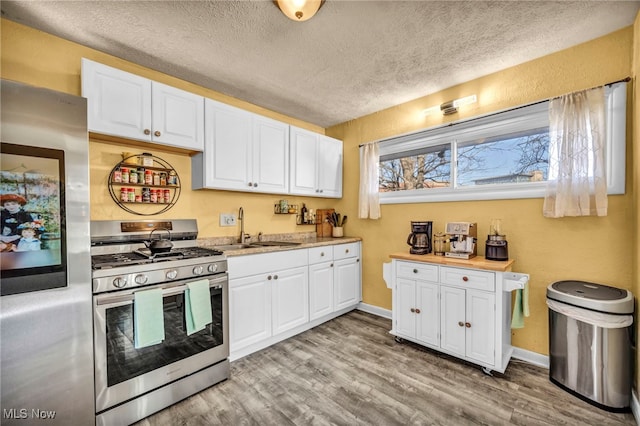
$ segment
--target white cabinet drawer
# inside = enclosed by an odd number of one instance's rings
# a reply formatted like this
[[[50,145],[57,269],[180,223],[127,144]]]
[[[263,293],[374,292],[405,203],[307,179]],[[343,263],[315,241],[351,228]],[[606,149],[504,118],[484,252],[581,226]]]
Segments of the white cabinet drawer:
[[[489,291],[495,291],[495,273],[461,268],[441,267],[441,283],[445,284],[474,289]]]
[[[259,274],[266,273],[298,267],[308,266],[308,258],[307,249],[297,249],[278,252],[253,254],[249,255],[231,256],[227,259],[229,275],[230,280]]]
[[[321,246],[319,247],[314,247],[309,249],[309,257],[308,264],[315,264],[333,260],[333,246]]]
[[[424,263],[408,262],[397,262],[397,276],[403,278],[420,280],[425,281],[438,282],[438,266]]]
[[[360,255],[359,250],[359,242],[355,242],[353,243],[341,244],[333,246],[333,252],[334,260],[337,260],[354,257],[358,257]]]

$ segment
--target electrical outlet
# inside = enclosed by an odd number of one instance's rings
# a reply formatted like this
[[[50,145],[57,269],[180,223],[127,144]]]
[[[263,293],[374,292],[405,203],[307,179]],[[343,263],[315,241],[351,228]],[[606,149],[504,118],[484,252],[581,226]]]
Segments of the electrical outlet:
[[[221,227],[230,226],[236,226],[237,222],[237,217],[235,214],[231,213],[221,213],[220,216],[220,225]]]

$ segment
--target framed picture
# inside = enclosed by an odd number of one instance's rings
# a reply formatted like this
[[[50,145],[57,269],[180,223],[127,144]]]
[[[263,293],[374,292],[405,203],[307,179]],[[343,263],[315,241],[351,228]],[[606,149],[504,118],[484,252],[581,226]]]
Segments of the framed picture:
[[[2,143],[0,147],[0,245],[0,296],[63,287],[67,286],[66,234],[65,211],[64,151],[45,148]]]

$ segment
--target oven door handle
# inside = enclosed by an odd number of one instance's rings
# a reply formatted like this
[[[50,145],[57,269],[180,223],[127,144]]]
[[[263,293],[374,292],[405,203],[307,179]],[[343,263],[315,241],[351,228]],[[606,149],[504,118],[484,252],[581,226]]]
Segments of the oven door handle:
[[[131,291],[126,294],[116,293],[115,294],[103,295],[96,297],[96,305],[104,305],[113,304],[131,301],[135,300],[135,291]],[[184,293],[188,288],[186,284],[178,284],[172,286],[162,287],[162,297],[166,297]],[[210,288],[222,288],[222,283],[226,282],[229,279],[225,273],[223,276],[211,278],[208,278]],[[156,287],[139,289],[136,291],[143,291],[152,288],[158,288]]]

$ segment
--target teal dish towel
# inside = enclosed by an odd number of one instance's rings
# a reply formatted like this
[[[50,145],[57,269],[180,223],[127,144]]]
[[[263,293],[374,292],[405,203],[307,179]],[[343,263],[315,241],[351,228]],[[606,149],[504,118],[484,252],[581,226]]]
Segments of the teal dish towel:
[[[511,328],[514,329],[524,328],[524,318],[529,317],[530,313],[529,306],[529,284],[528,282],[524,284],[524,289],[520,289],[516,290],[515,301],[513,311],[511,324]]]
[[[165,337],[162,290],[160,289],[153,289],[151,290],[138,291],[134,293],[134,347],[137,349],[161,343]]]
[[[206,325],[212,322],[211,304],[208,279],[188,283],[185,293],[185,315],[187,331],[188,336],[204,329]]]

